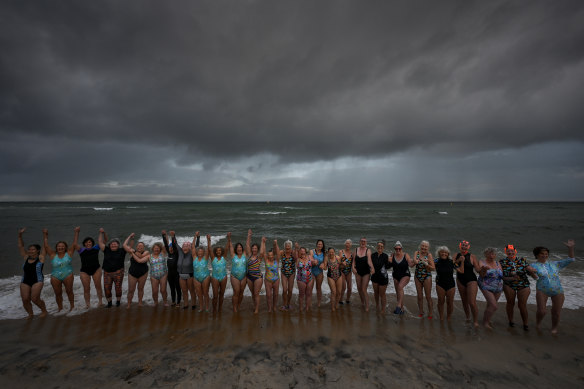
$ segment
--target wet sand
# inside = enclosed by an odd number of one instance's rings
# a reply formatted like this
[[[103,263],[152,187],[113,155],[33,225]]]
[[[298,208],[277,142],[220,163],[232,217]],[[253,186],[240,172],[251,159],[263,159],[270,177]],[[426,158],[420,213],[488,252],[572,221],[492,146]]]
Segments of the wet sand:
[[[1,321],[0,383],[5,387],[134,387],[173,387],[288,388],[335,386],[345,388],[383,387],[434,388],[467,387],[582,387],[584,383],[583,310],[563,310],[559,335],[553,336],[549,333],[550,319],[546,317],[542,331],[506,327],[504,304],[500,304],[494,319],[495,330],[475,329],[466,323],[458,301],[451,324],[442,323],[437,319],[419,319],[415,314],[378,316],[373,308],[368,314],[360,309],[356,295],[352,303],[331,314],[328,303],[306,315],[295,312],[269,314],[263,310],[258,316],[251,313],[249,297],[245,299],[243,312],[235,315],[230,312],[231,301],[227,298],[220,316],[175,308],[147,307],[93,309],[79,316],[54,316],[30,319]],[[417,313],[415,299],[406,295],[406,307]],[[530,322],[534,328],[535,307],[529,306]],[[388,299],[393,307],[395,297],[390,294]],[[261,308],[266,310],[263,295]],[[479,304],[481,316],[484,306]]]

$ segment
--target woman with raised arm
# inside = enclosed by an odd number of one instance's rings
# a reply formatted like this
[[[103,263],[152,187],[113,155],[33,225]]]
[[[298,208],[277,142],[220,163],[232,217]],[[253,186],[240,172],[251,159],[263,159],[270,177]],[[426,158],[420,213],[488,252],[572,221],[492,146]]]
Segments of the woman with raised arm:
[[[497,304],[503,290],[503,274],[501,266],[496,260],[496,249],[489,247],[484,250],[485,259],[479,262],[477,267],[474,268],[479,274],[478,280],[477,280],[479,288],[483,294],[487,303],[486,308],[484,312],[482,324],[488,329],[492,329],[491,319],[497,309]]]
[[[106,246],[105,242],[107,241],[107,236],[103,228],[99,229],[98,244],[104,255],[103,264],[103,268],[104,290],[106,298],[108,302],[107,308],[112,308],[112,285],[115,284],[116,306],[119,307],[121,302],[122,290],[122,284],[124,276],[124,264],[126,252],[122,248],[119,239],[115,238],[110,240]]]
[[[177,269],[178,255],[178,246],[171,241],[169,245],[166,230],[162,230],[162,236],[163,242],[165,249],[168,254],[167,265],[168,271],[168,275],[167,279],[171,294],[171,306],[181,307],[180,306],[182,294],[180,286],[180,277]],[[171,234],[174,238],[174,231],[170,231]]]
[[[409,255],[403,251],[403,247],[399,240],[394,245],[394,252],[391,258],[391,265],[393,268],[392,275],[394,286],[396,293],[397,305],[394,314],[401,314],[405,313],[403,300],[404,298],[404,290],[410,280],[411,275],[409,269],[409,268],[415,266]]]
[[[436,272],[436,291],[438,299],[437,305],[440,321],[444,321],[444,307],[445,301],[447,306],[447,320],[450,321],[454,308],[454,297],[456,289],[456,284],[454,278],[454,270],[458,273],[464,273],[464,266],[460,266],[465,258],[461,257],[454,261],[450,256],[450,251],[448,247],[444,246],[440,246],[436,250],[435,268]]]
[[[240,243],[236,243],[234,248],[231,242],[231,232],[228,232],[227,237],[227,250],[231,258],[231,284],[233,292],[232,302],[233,312],[238,312],[242,302],[246,283],[247,261],[244,251],[243,245]]]
[[[128,280],[127,305],[127,309],[130,308],[137,285],[138,287],[138,306],[142,306],[142,302],[144,293],[144,288],[148,275],[148,262],[150,258],[150,253],[145,250],[145,244],[139,241],[135,249],[133,247],[135,234],[131,233],[126,239],[123,244],[124,249],[130,256],[130,264]]]
[[[269,313],[275,312],[277,306],[279,294],[279,287],[280,283],[279,276],[279,261],[280,255],[277,240],[273,240],[273,248],[266,253],[266,238],[262,236],[262,242],[260,252],[264,251],[262,256],[265,262],[265,282],[266,298],[268,310]]]
[[[211,242],[211,235],[207,233],[207,245],[209,258],[213,258],[212,263],[212,274],[211,281],[213,292],[212,307],[213,305],[213,313],[221,313],[227,281],[227,263],[224,257],[226,249],[219,247],[213,248]]]
[[[288,239],[284,244],[284,250],[280,251],[278,246],[278,252],[277,256],[281,261],[281,279],[282,287],[283,305],[279,310],[287,311],[291,309],[291,301],[294,284],[294,280],[296,271],[296,255],[293,250],[293,243]]]
[[[523,324],[523,330],[529,331],[528,322],[527,300],[530,294],[530,283],[527,276],[529,272],[533,277],[535,273],[533,268],[528,265],[527,261],[523,258],[517,258],[517,250],[513,245],[509,244],[505,246],[506,258],[499,260],[503,273],[503,290],[506,300],[506,311],[510,328],[515,326],[513,321],[515,301],[517,299],[519,309]]]
[[[299,292],[299,312],[303,312],[303,302],[305,312],[309,312],[311,305],[311,299],[314,280],[312,273],[312,267],[318,262],[308,255],[306,248],[300,247],[298,243],[295,243],[295,250],[298,254],[296,259],[297,277],[297,284]]]
[[[330,246],[322,264],[323,270],[327,270],[327,280],[330,291],[331,311],[337,311],[341,297],[342,281],[343,283],[341,268],[341,264],[342,264],[340,256],[336,255],[335,249]]]
[[[364,308],[367,313],[369,310],[369,298],[367,290],[371,275],[375,272],[371,259],[371,252],[367,246],[367,239],[363,236],[360,240],[360,245],[356,248],[353,266],[353,273],[355,274],[357,287],[363,308]]]
[[[99,255],[100,247],[97,245],[92,237],[86,237],[82,243],[82,247],[77,250],[81,259],[80,279],[84,289],[84,297],[86,304],[86,308],[90,309],[90,293],[91,281],[92,279],[97,293],[99,302],[98,306],[103,306],[102,286],[101,283],[102,272],[99,260]],[[78,243],[76,240],[73,245],[78,248]]]
[[[45,253],[41,246],[37,244],[29,245],[26,251],[23,239],[23,233],[26,231],[26,227],[18,230],[18,246],[20,255],[24,258],[23,271],[20,287],[20,292],[23,306],[27,313],[30,320],[33,316],[33,310],[31,302],[41,309],[40,317],[45,317],[47,313],[45,302],[41,299],[41,293],[44,283],[43,269],[45,258]]]
[[[167,261],[168,259],[161,242],[155,242],[152,247],[150,257],[150,276],[152,292],[152,296],[155,306],[158,306],[158,298],[159,290],[162,297],[163,306],[168,306],[167,297],[167,284],[168,272]]]
[[[538,277],[536,287],[536,300],[537,304],[536,325],[538,329],[546,313],[546,308],[548,297],[550,297],[552,302],[551,315],[552,326],[551,330],[552,334],[557,334],[561,311],[565,298],[564,291],[559,278],[559,271],[571,263],[575,261],[575,244],[574,240],[569,240],[563,244],[568,248],[568,258],[557,261],[548,261],[549,253],[549,249],[541,246],[534,248],[533,252],[538,262],[532,264],[531,266],[535,271]]]
[[[385,241],[381,241],[377,242],[377,251],[371,255],[371,260],[375,271],[371,278],[371,280],[374,292],[374,296],[376,307],[376,311],[384,315],[387,303],[386,291],[389,280],[387,270],[391,265],[389,257],[384,251],[385,245]]]
[[[199,233],[197,230],[196,234],[197,240],[196,245],[198,246],[195,251],[196,256],[194,258],[192,262],[194,278],[194,285],[197,296],[199,300],[199,308],[198,312],[203,312],[201,311],[209,312],[210,308],[209,287],[210,289],[211,278],[209,268],[209,262],[210,258],[209,251],[199,246]]]
[[[192,243],[187,241],[183,243],[181,249],[178,249],[178,244],[175,236],[171,231],[173,247],[177,247],[178,254],[177,269],[179,273],[180,281],[179,279],[183,300],[183,309],[188,309],[189,305],[189,293],[191,298],[191,307],[194,311],[196,307],[196,303],[194,279],[194,260],[193,256],[195,253],[200,241],[199,233],[198,230],[193,238]]]
[[[417,292],[417,299],[419,311],[419,316],[420,318],[424,317],[424,313],[423,300],[425,295],[428,308],[428,319],[432,319],[433,315],[433,303],[431,294],[432,280],[432,271],[435,270],[434,261],[431,254],[429,251],[429,242],[424,240],[420,244],[418,250],[414,253],[413,260],[415,267],[415,284]]]
[[[312,273],[314,280],[314,285],[316,285],[317,301],[317,307],[320,307],[321,302],[322,298],[322,285],[324,277],[322,266],[324,259],[325,245],[323,239],[318,239],[316,243],[316,248],[310,251],[310,256],[317,261],[317,264],[312,267]]]
[[[476,302],[476,298],[478,290],[477,278],[473,270],[478,266],[478,261],[475,255],[469,252],[470,243],[464,240],[459,243],[459,252],[455,257],[456,262],[461,258],[463,258],[464,273],[457,273],[457,285],[467,322],[470,321],[470,317],[472,313],[472,320],[475,327],[479,327],[478,318],[478,308]]]
[[[74,309],[74,305],[73,282],[74,280],[72,264],[72,257],[76,248],[76,244],[69,247],[65,241],[59,241],[56,243],[55,250],[52,250],[48,242],[48,230],[43,228],[44,244],[44,248],[47,254],[52,258],[51,262],[52,266],[51,279],[51,284],[54,289],[58,311],[63,310],[63,304],[62,287],[64,286],[70,305],[70,311]],[[78,239],[80,227],[76,227],[74,241],[75,243]]]
[[[249,228],[246,244],[246,255],[248,259],[247,266],[247,283],[252,296],[254,307],[254,314],[259,313],[259,306],[260,300],[259,296],[263,282],[262,274],[260,268],[261,258],[259,251],[259,246],[256,244],[251,245],[252,230]]]
[[[339,304],[343,305],[343,298],[346,290],[346,298],[345,303],[348,304],[350,303],[350,299],[352,292],[352,271],[353,255],[351,247],[352,247],[352,243],[351,239],[346,239],[344,248],[340,250],[339,254],[341,258],[342,280],[341,296],[340,299]]]

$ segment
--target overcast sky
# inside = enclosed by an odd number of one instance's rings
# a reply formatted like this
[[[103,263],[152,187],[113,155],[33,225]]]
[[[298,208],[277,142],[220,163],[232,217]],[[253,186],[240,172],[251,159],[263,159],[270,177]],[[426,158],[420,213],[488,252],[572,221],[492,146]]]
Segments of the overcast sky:
[[[580,1],[242,1],[117,1],[0,2],[0,200],[75,200],[350,201],[571,200],[584,200],[584,3]]]

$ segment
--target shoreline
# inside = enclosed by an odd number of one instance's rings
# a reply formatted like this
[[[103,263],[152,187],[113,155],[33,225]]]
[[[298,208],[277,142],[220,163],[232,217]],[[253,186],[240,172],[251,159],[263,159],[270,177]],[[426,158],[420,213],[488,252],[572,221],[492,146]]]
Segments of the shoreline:
[[[236,387],[288,387],[340,385],[344,387],[456,387],[469,386],[492,387],[515,386],[521,387],[580,386],[584,383],[584,344],[582,332],[584,309],[563,310],[558,336],[549,334],[550,321],[549,312],[544,320],[541,331],[508,327],[503,302],[493,319],[494,330],[476,329],[466,322],[460,304],[456,302],[452,322],[440,322],[436,316],[431,320],[412,314],[400,316],[388,312],[385,316],[377,315],[374,306],[367,314],[359,307],[358,296],[354,296],[351,303],[332,313],[328,303],[307,313],[286,312],[252,314],[250,298],[245,298],[241,313],[232,314],[230,299],[226,299],[220,315],[160,306],[102,309],[92,309],[81,315],[0,321],[0,328],[5,334],[0,341],[4,352],[0,357],[0,382],[28,387],[119,386],[214,387],[221,385]],[[415,298],[406,295],[405,307],[417,307]],[[535,318],[535,306],[528,306],[531,323]],[[485,305],[479,303],[479,316]]]

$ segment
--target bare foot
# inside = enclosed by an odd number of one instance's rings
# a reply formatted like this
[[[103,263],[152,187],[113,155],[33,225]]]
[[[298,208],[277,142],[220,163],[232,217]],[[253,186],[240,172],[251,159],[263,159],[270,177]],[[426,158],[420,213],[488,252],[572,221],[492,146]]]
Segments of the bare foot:
[[[42,312],[39,316],[39,317],[43,318],[41,317],[45,317],[49,314],[48,313],[46,310]]]

